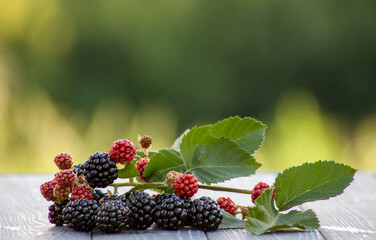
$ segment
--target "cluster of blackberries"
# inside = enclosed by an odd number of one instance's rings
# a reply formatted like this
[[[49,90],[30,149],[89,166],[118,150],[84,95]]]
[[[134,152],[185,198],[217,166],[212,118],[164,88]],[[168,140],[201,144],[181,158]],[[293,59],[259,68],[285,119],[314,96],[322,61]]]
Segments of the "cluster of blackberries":
[[[96,194],[104,196],[97,200],[91,200],[83,198],[74,201],[69,198],[63,202],[57,202],[49,207],[49,216],[50,222],[60,226],[65,225],[78,231],[90,231],[96,228],[103,232],[110,233],[115,233],[120,232],[128,228],[141,230],[149,228],[154,222],[163,229],[172,230],[176,230],[187,226],[191,226],[200,230],[207,231],[212,231],[217,229],[221,223],[223,216],[217,203],[212,199],[208,197],[203,197],[193,200],[166,193],[156,196],[154,200],[147,192],[137,191],[126,195],[116,196],[118,195],[109,196],[99,192]]]

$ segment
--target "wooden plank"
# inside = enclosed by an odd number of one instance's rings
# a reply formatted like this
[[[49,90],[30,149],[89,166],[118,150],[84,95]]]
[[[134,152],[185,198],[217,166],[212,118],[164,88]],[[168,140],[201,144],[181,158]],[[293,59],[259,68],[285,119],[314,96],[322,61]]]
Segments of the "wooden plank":
[[[318,201],[304,204],[301,208],[305,209],[312,208],[316,213],[320,222],[321,227],[319,229],[320,233],[324,236],[325,239],[376,239],[376,179],[374,174],[362,172],[356,173],[354,182],[347,188],[343,194],[332,199],[323,201]]]
[[[223,240],[227,239],[248,240],[285,240],[300,239],[305,240],[303,239],[316,240],[323,240],[323,238],[318,231],[310,232],[290,232],[270,233],[258,236],[249,233],[243,229],[234,229],[232,230],[221,230],[207,233],[208,240]]]
[[[190,240],[188,239],[206,240],[207,238],[204,232],[197,230],[189,228],[182,229],[177,231],[169,231],[163,230],[153,225],[152,227],[146,230],[127,230],[121,233],[115,234],[111,234],[111,235],[99,232],[93,232],[93,240],[100,240],[109,239],[109,235],[111,240],[115,240],[132,239],[136,240],[140,239],[145,240],[157,240],[161,239],[166,240]]]
[[[48,221],[48,207],[51,203],[44,200],[40,193],[39,186],[43,183],[51,179],[54,176],[38,175],[0,175],[0,187],[1,191],[0,198],[0,239],[4,240],[9,239],[15,239],[19,240],[26,239],[91,239],[91,233],[76,232],[66,227],[55,227]]]

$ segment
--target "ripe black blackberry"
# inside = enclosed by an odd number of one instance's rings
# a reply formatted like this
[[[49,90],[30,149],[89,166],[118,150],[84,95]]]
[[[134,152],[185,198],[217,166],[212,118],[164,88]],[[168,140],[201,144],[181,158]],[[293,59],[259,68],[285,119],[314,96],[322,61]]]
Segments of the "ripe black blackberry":
[[[128,225],[128,220],[129,208],[120,200],[107,200],[102,203],[99,207],[95,219],[97,226],[102,232],[111,233],[117,233],[123,231]]]
[[[57,226],[62,226],[64,223],[63,216],[62,212],[64,208],[70,201],[70,199],[69,198],[62,202],[56,202],[53,204],[49,206],[49,209],[48,218],[50,222],[51,223],[56,225]]]
[[[159,202],[156,207],[153,217],[155,223],[160,226],[164,229],[171,230],[176,230],[182,228],[186,225],[188,214],[185,208],[185,204],[183,200],[181,200],[178,196],[174,195],[164,195],[169,197],[167,197],[158,201]]]
[[[136,229],[142,230],[146,229],[152,225],[153,221],[153,215],[155,210],[156,204],[153,198],[147,193],[139,191],[137,191],[127,196],[127,204],[130,210],[129,217],[129,224],[131,228]]]
[[[103,193],[103,191],[99,189],[95,189],[93,193],[93,199],[97,201],[99,204],[99,201],[103,198],[109,197],[108,196],[108,194],[107,193]]]
[[[117,175],[118,169],[115,162],[109,157],[107,153],[96,152],[95,154],[91,155],[87,161],[83,164],[85,178],[92,188],[99,187],[104,188],[113,183],[115,179],[119,176]]]
[[[82,175],[84,173],[83,166],[85,164],[81,163],[73,166],[74,167],[73,169],[74,173],[78,176]]]
[[[83,231],[87,232],[93,230],[96,224],[95,219],[96,214],[98,207],[98,203],[94,200],[90,200],[83,198],[73,201],[71,201],[64,207],[63,212],[63,217],[64,223],[68,225],[68,227],[72,228],[77,231]]]
[[[217,230],[222,221],[223,216],[218,205],[217,204],[214,200],[208,197],[203,197],[205,198],[195,199],[193,202],[190,213],[192,218],[191,226],[197,229],[205,231],[212,231]]]

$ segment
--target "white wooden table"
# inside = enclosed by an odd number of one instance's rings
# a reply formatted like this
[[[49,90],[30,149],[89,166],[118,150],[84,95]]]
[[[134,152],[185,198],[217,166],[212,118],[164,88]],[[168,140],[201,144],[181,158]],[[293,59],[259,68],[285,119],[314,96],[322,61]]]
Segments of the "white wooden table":
[[[313,208],[316,213],[321,226],[316,232],[293,232],[275,233],[255,236],[241,229],[215,231],[206,233],[201,231],[189,228],[177,231],[166,231],[159,228],[154,225],[149,229],[142,231],[129,230],[118,234],[105,234],[98,232],[76,232],[66,227],[56,227],[48,222],[48,206],[52,203],[46,201],[40,194],[39,185],[53,178],[53,175],[38,175],[34,174],[20,175],[0,175],[0,240],[13,239],[102,239],[171,239],[175,240],[182,239],[186,240],[191,239],[283,239],[289,240],[303,239],[376,239],[376,173],[357,172],[353,183],[345,191],[342,195],[328,200],[302,204],[301,209]],[[277,173],[271,172],[261,172],[251,177],[237,179],[219,185],[251,189],[257,182],[262,181],[271,185]],[[197,197],[206,195],[216,199],[221,196],[230,196],[238,205],[251,205],[250,195],[242,194],[218,192],[207,190],[199,190]],[[120,188],[120,193],[125,192],[127,188]]]

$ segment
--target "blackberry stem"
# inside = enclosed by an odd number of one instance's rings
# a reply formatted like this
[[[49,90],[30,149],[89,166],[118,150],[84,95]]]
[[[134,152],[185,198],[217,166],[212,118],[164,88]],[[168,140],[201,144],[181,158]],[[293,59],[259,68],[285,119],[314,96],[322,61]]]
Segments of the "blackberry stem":
[[[238,189],[234,188],[217,186],[207,185],[199,185],[199,188],[204,189],[206,189],[216,191],[223,191],[239,193],[247,194],[251,194],[251,190],[242,189]],[[117,190],[118,187],[131,186],[136,186],[140,184],[141,183],[133,182],[128,182],[124,183],[116,183],[109,185],[115,188]],[[164,187],[162,188],[164,189],[168,188],[166,187],[168,186]]]
[[[111,186],[115,188],[127,186],[136,186],[139,184],[135,182],[127,182],[125,183],[116,183],[108,185]]]
[[[217,191],[222,191],[233,192],[238,193],[249,194],[253,193],[250,191],[252,190],[240,189],[225,187],[217,186],[207,185],[199,185],[199,188],[212,190]]]

